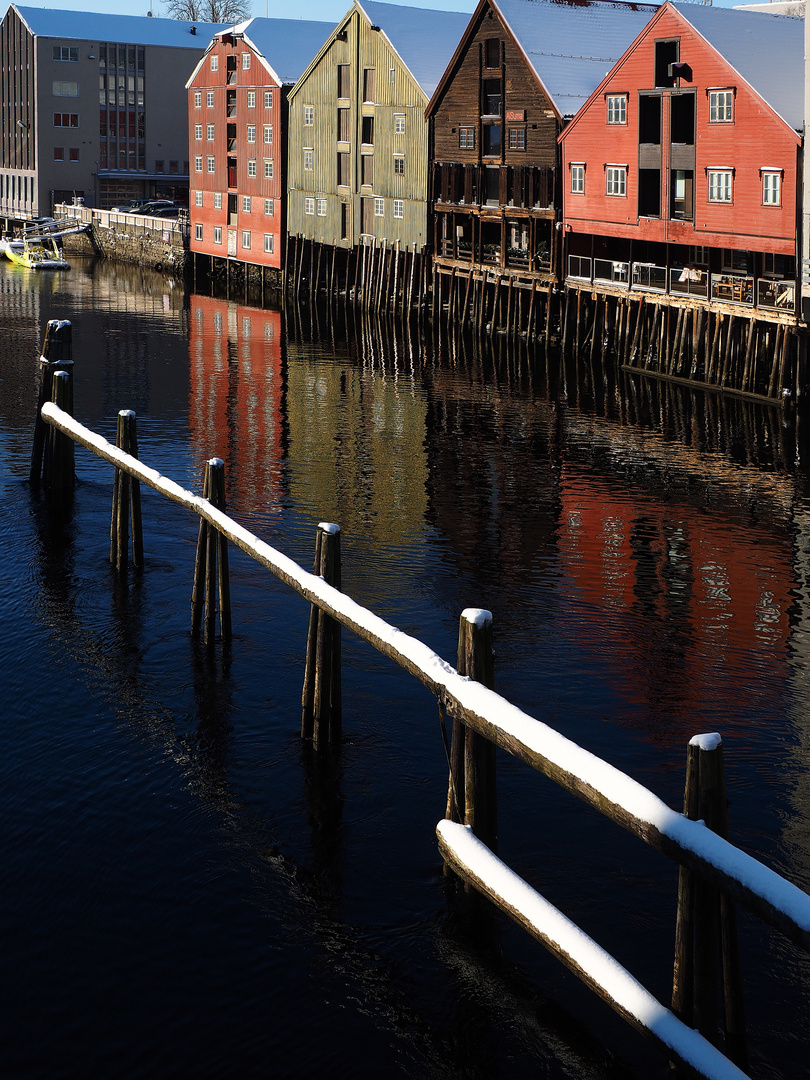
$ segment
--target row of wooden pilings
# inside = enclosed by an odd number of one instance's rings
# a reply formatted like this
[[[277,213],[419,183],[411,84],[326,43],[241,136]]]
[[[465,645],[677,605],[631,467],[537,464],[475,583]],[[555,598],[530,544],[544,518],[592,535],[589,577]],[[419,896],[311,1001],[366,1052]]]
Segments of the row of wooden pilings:
[[[605,294],[579,288],[567,289],[561,321],[561,341],[563,353],[569,348],[577,358],[604,359],[609,355],[616,357],[625,369],[693,386],[701,386],[783,404],[797,401],[802,393],[800,356],[806,351],[806,338],[787,322],[761,319],[754,311],[716,310],[697,304],[646,294]]]
[[[682,866],[679,879],[672,1003],[673,1013],[716,1045],[720,1042],[727,1057],[744,1069],[747,1057],[735,910],[727,896],[694,871]],[[445,818],[466,824],[494,853],[498,839],[495,745],[455,716],[448,739],[442,713],[441,726],[449,773]],[[69,435],[50,429],[59,438],[47,437],[39,410],[48,396],[68,414],[73,410],[70,323],[50,322],[40,363],[40,392],[30,478],[59,506],[68,500],[74,484],[73,442]],[[341,740],[341,625],[315,603],[311,604],[303,682],[301,735],[319,749],[336,746]],[[219,641],[229,649],[232,635],[227,538],[208,521],[200,518],[191,605],[191,632],[213,647],[219,613]],[[728,823],[722,748],[719,736],[702,736],[689,743],[684,814],[727,838]],[[143,528],[138,481],[116,465],[113,483],[110,560],[118,576],[127,573],[130,521],[132,526],[132,563],[140,569],[144,564]],[[491,688],[494,684],[492,615],[487,611],[467,608],[460,618],[457,660],[457,673]],[[320,523],[316,535],[314,574],[339,590],[341,585],[340,529],[336,524]],[[206,465],[203,498],[225,512],[225,477],[222,459],[212,458]],[[138,458],[134,412],[119,412],[116,446],[133,458]],[[720,999],[724,1016],[717,1016]],[[585,979],[599,993],[600,987]]]
[[[434,263],[432,279],[432,309],[435,322],[441,310],[446,310],[448,323],[461,329],[472,328],[479,336],[482,332],[550,338],[556,327],[554,314],[556,294],[550,282],[543,283],[534,278],[528,281],[495,269],[466,268],[454,266],[449,270]]]

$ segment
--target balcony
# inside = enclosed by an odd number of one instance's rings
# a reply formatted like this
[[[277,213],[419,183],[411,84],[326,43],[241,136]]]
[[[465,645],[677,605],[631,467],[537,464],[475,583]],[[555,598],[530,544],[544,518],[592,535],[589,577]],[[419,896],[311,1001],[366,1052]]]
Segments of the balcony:
[[[711,279],[711,299],[723,302],[740,304],[745,306],[754,307],[754,278],[750,276],[731,274],[712,274]]]
[[[708,271],[690,267],[676,268],[670,270],[670,293],[674,295],[694,296],[704,299],[708,298],[709,280]]]
[[[592,261],[589,257],[573,255],[568,255],[568,277],[583,280],[590,281],[592,274]]]
[[[795,313],[795,282],[791,280],[757,279],[757,306],[761,308],[769,308],[773,310]]]
[[[667,268],[650,263],[633,263],[632,272],[632,286],[637,289],[666,293],[667,289]]]
[[[621,285],[629,286],[630,270],[630,263],[603,259],[594,259],[594,265],[593,280],[596,281]]]

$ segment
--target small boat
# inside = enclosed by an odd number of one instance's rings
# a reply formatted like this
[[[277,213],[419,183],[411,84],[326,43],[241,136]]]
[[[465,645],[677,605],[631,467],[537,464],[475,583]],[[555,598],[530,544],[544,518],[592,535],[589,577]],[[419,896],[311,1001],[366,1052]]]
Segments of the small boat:
[[[3,249],[7,258],[16,265],[20,265],[32,269],[70,269],[70,263],[63,258],[54,239],[50,237],[39,237],[35,239],[29,239],[24,237],[20,240],[3,242]]]
[[[0,255],[5,256],[8,250],[11,249],[18,251],[22,251],[23,247],[23,241],[20,239],[14,239],[10,237],[0,238]]]

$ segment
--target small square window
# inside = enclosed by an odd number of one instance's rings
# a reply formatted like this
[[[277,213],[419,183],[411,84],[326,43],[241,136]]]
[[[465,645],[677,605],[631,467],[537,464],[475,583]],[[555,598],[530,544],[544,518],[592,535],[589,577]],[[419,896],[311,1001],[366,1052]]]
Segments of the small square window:
[[[243,194],[242,199],[242,211],[245,213],[251,213],[251,197]]]
[[[213,234],[214,233],[213,239],[215,244],[222,244],[222,226],[214,226]]]
[[[711,202],[732,202],[732,172],[729,170],[710,170],[708,173],[708,200]]]
[[[606,167],[606,194],[613,196],[626,196],[626,167],[614,167]]]
[[[607,123],[613,125],[627,125],[627,99],[626,95],[607,95],[606,99],[607,107]]]
[[[762,199],[763,205],[770,206],[781,206],[781,173],[776,171],[762,171]]]
[[[80,151],[78,147],[69,149],[69,160],[73,162],[78,162],[80,159]]]
[[[404,218],[404,201],[400,199],[394,199],[393,204],[393,217],[396,219],[400,219]]]
[[[581,164],[571,165],[571,193],[584,193],[584,182],[585,166]]]
[[[214,90],[208,90],[206,94],[206,103],[207,107],[214,107]]]
[[[405,115],[395,115],[394,120],[394,134],[404,134],[406,129],[406,119]]]
[[[54,147],[53,156],[55,161],[64,161],[64,147]]]
[[[274,234],[264,234],[264,252],[272,254],[274,251]]]
[[[709,91],[709,120],[713,123],[728,123],[733,121],[733,99],[734,95],[732,90]]]
[[[473,127],[459,127],[459,149],[475,149],[475,133],[476,129]]]
[[[526,130],[523,128],[509,128],[509,148],[512,150],[525,151],[526,147]]]
[[[274,199],[264,199],[264,216],[274,216]]]
[[[199,207],[203,206],[203,191],[195,191],[194,196],[195,206]]]
[[[203,240],[203,224],[199,223],[195,225],[195,238],[198,242]]]

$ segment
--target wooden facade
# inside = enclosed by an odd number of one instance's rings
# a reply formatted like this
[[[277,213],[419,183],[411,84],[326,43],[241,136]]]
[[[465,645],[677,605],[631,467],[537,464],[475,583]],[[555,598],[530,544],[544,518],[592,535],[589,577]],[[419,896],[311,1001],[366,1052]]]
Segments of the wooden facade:
[[[764,52],[770,33],[796,34],[801,55],[802,23],[798,20],[744,12],[711,11],[694,14],[666,3],[616,65],[561,136],[568,280],[666,294],[689,304],[732,304],[755,309],[761,316],[795,321],[798,229],[800,214],[799,132],[741,74],[717,48],[724,35],[735,43],[749,20]],[[781,53],[785,82],[804,77],[792,53]],[[708,38],[704,24],[720,29]]]
[[[439,266],[471,265],[494,268],[509,276],[534,277],[547,284],[558,280],[558,248],[554,228],[560,203],[557,176],[557,141],[562,119],[503,19],[494,0],[482,0],[453,60],[427,111],[433,123],[432,197],[434,202],[434,249]]]

